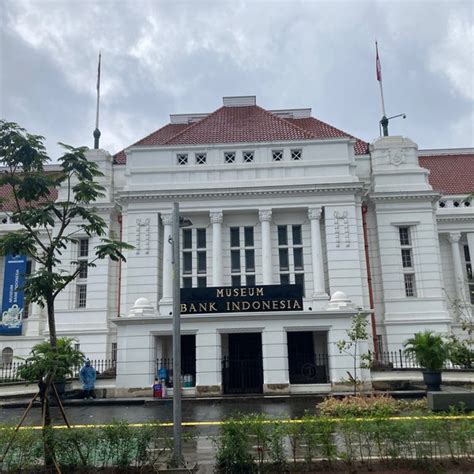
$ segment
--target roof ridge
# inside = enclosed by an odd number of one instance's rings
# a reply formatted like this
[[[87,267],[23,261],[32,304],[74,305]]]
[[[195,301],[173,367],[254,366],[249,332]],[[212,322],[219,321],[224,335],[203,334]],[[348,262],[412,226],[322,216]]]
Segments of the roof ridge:
[[[195,127],[199,124],[201,124],[206,121],[211,117],[215,115],[220,110],[225,108],[225,106],[221,106],[213,112],[201,120],[193,123],[188,127],[183,130],[170,138],[163,143],[163,145],[165,145],[176,138],[177,138],[185,132],[189,131]]]
[[[316,138],[315,135],[304,129],[294,124],[283,118],[278,116],[267,110],[262,107],[255,105],[255,107],[261,110],[266,114],[278,120],[287,124],[303,133],[307,135],[308,138]]]

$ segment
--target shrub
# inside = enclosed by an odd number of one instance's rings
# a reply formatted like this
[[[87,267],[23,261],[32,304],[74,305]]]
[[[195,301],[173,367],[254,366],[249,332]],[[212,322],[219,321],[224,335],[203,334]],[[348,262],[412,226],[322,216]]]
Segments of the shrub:
[[[220,435],[212,440],[217,448],[216,457],[216,467],[218,471],[223,473],[242,474],[252,473],[257,471],[257,466],[254,458],[251,453],[252,444],[251,440],[249,423],[246,417],[228,418],[223,422],[220,428]]]
[[[81,365],[84,360],[84,354],[74,347],[75,339],[66,337],[62,337],[57,339],[57,351],[52,351],[50,342],[45,341],[37,344],[32,347],[30,355],[25,358],[18,358],[25,362],[18,368],[18,375],[23,379],[30,382],[37,382],[49,372],[54,370],[55,378],[56,381],[62,381],[73,375],[74,369]]]
[[[319,404],[318,407],[322,415],[335,417],[354,416],[388,416],[396,414],[399,408],[396,400],[388,395],[372,395],[360,396],[348,396],[341,399],[334,397],[329,397]]]
[[[414,356],[418,364],[423,368],[429,371],[438,371],[442,369],[449,356],[449,347],[448,345],[441,335],[432,333],[432,331],[427,331],[416,333],[413,338],[408,339],[405,344],[405,353]]]

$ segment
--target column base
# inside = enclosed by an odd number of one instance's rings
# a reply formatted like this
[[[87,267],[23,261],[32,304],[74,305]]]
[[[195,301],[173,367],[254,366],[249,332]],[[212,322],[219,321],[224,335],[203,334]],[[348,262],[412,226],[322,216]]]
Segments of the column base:
[[[283,383],[279,384],[264,384],[263,387],[263,392],[264,394],[273,395],[285,395],[290,393],[290,387],[288,383]]]
[[[163,316],[170,316],[172,313],[172,306],[173,306],[172,302],[172,298],[162,298],[159,303],[159,314]]]
[[[197,396],[218,396],[222,395],[222,389],[221,385],[198,385],[195,387],[196,395]]]
[[[312,299],[315,300],[329,300],[329,295],[325,292],[314,292],[311,296]]]

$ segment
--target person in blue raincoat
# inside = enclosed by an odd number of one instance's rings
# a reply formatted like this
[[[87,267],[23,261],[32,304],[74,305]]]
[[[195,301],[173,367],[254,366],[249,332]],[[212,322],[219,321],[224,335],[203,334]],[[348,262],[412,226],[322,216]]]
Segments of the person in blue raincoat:
[[[83,398],[85,399],[92,398],[90,399],[96,398],[95,391],[94,392],[95,387],[96,377],[96,370],[91,364],[89,359],[86,360],[85,364],[80,371],[80,379],[83,385]]]

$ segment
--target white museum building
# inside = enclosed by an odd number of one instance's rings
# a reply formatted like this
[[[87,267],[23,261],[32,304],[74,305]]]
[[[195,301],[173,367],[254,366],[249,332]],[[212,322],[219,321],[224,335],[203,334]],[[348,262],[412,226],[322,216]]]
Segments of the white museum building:
[[[123,264],[105,261],[85,272],[58,297],[56,311],[58,335],[75,337],[81,350],[92,359],[115,359],[117,389],[149,388],[159,368],[172,366],[172,247],[170,243],[173,202],[179,202],[181,215],[193,223],[180,229],[182,363],[185,392],[191,395],[239,393],[292,393],[329,391],[346,377],[353,364],[351,356],[340,352],[335,343],[344,338],[354,315],[361,311],[369,321],[370,338],[359,350],[397,351],[416,332],[427,329],[446,334],[460,331],[460,307],[468,315],[474,302],[474,284],[471,261],[474,257],[474,205],[467,197],[474,192],[474,149],[420,150],[411,139],[399,136],[379,137],[370,145],[311,116],[311,109],[266,110],[258,106],[254,96],[223,97],[223,105],[212,113],[170,115],[170,123],[113,156],[103,149],[88,151],[88,158],[99,163],[107,193],[95,205],[116,235],[134,246]],[[24,355],[48,334],[45,313],[38,305],[28,305],[19,335],[0,335],[1,364],[11,360],[12,355]],[[95,242],[84,235],[65,257],[65,269],[74,269],[74,261],[90,258]],[[5,206],[0,219],[0,232],[15,230]]]

